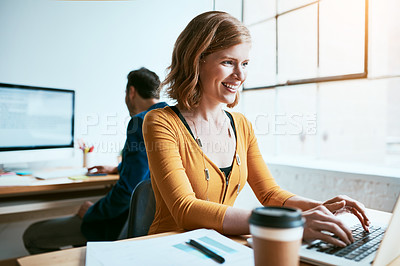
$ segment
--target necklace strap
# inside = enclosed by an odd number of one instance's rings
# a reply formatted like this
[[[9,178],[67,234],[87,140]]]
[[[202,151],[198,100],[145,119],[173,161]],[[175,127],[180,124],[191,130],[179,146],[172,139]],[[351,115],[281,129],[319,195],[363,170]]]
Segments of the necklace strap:
[[[182,114],[176,106],[170,106],[170,107],[178,116],[189,132],[195,140],[196,140],[196,139],[188,124],[186,120],[183,116]]]
[[[170,107],[177,115],[180,119],[191,135],[196,142],[196,137],[195,137],[186,120],[182,114],[176,106],[170,106]],[[227,115],[230,120],[230,123],[232,128],[235,135],[236,140],[237,138],[237,134],[234,122],[233,116],[228,112],[224,110],[225,114]]]

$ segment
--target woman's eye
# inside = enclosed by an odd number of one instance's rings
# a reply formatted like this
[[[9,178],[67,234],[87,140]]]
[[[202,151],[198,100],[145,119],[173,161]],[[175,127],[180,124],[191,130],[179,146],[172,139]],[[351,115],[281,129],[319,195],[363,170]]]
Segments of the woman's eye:
[[[226,65],[233,65],[233,62],[231,61],[223,61],[222,63]]]
[[[244,62],[242,65],[243,69],[244,68],[248,66],[248,62]]]

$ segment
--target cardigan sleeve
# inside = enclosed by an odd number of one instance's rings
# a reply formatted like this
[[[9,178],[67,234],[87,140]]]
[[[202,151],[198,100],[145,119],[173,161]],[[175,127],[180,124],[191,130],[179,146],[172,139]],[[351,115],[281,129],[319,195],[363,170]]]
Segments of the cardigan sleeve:
[[[251,123],[243,116],[245,123],[242,124],[246,126],[248,146],[247,155],[248,182],[259,201],[264,206],[270,205],[281,206],[285,203],[285,201],[294,195],[294,194],[280,188],[270,172],[266,164],[261,155],[258,145]]]
[[[190,230],[200,228],[210,228],[223,233],[223,221],[228,206],[213,202],[197,199],[184,168],[179,150],[180,141],[181,137],[175,120],[163,110],[155,110],[148,113],[145,118],[144,125],[144,138],[148,156],[149,165],[152,181],[156,187],[175,222],[179,228]],[[192,167],[198,167],[196,164]]]

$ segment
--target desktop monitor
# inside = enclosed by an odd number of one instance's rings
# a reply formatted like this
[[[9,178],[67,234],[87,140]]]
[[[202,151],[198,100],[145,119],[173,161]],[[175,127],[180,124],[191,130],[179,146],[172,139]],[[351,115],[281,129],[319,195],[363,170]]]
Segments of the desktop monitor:
[[[16,85],[0,83],[0,167],[5,164],[15,164],[66,158],[73,156],[74,138],[74,116],[75,92],[71,90],[48,88],[20,85]]]

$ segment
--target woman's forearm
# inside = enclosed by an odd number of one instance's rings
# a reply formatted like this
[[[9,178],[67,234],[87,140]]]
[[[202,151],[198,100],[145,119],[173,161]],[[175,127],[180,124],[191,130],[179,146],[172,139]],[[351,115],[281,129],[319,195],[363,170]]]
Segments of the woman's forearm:
[[[238,235],[249,234],[249,225],[248,221],[251,214],[251,210],[237,209],[239,208],[229,207],[226,212],[223,223],[223,228],[224,234],[233,235]],[[291,207],[298,208],[304,211],[315,207],[321,204],[320,202],[299,196],[293,196],[286,201],[284,205],[286,207]]]
[[[284,204],[285,207],[289,207],[298,208],[304,211],[311,209],[318,206],[322,204],[322,202],[317,201],[306,198],[299,196],[296,195],[288,199]]]
[[[224,234],[231,235],[240,235],[249,234],[249,225],[248,221],[252,212],[249,210],[240,209],[231,207],[229,207],[226,212],[223,223],[223,228]]]

